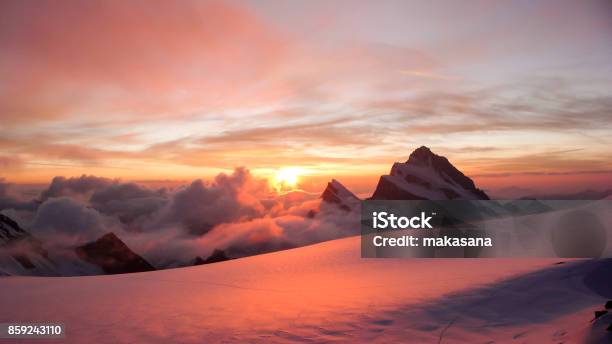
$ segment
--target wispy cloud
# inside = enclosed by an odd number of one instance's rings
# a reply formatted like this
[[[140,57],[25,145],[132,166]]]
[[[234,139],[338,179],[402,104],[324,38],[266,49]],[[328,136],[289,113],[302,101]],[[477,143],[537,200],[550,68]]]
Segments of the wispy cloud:
[[[58,171],[75,175],[90,171],[139,179],[192,178],[246,165],[257,171],[288,165],[306,165],[319,173],[376,175],[387,170],[389,162],[405,159],[413,148],[422,145],[436,146],[460,165],[479,174],[585,171],[608,170],[612,106],[610,69],[594,62],[608,56],[610,22],[599,3],[545,2],[523,4],[520,12],[514,3],[445,5],[453,10],[451,18],[435,4],[410,5],[422,9],[407,11],[403,3],[381,5],[364,3],[347,8],[338,3],[289,6],[281,9],[256,2],[132,1],[51,2],[3,1],[0,5],[0,43],[3,48],[0,73],[7,86],[0,86],[0,147],[3,152],[0,162],[7,177],[27,181],[49,180]],[[583,149],[554,158],[522,157],[544,151],[576,149]],[[321,17],[320,5],[337,10],[333,19]],[[325,30],[312,30],[309,22],[325,22]]]

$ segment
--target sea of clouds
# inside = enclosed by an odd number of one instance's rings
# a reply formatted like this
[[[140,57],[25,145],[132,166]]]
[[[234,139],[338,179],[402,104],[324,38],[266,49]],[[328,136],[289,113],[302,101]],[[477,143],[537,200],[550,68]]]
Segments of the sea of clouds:
[[[230,174],[219,173],[212,181],[195,180],[189,184],[171,188],[164,187],[154,188],[138,183],[87,175],[69,178],[55,177],[50,184],[34,195],[29,195],[17,186],[0,179],[0,210],[42,241],[47,249],[64,249],[92,241],[112,231],[133,250],[159,268],[186,265],[197,256],[206,257],[215,249],[222,249],[231,257],[239,257],[301,246],[359,233],[358,210],[346,211],[333,204],[322,201],[318,196],[298,191],[279,194],[270,187],[267,180],[255,177],[245,168],[237,168]]]

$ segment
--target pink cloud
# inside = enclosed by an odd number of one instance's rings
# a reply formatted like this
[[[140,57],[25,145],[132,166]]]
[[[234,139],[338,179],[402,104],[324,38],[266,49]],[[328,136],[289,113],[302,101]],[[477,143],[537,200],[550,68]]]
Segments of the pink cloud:
[[[0,62],[0,71],[6,80],[10,80],[11,88],[2,92],[2,113],[14,122],[31,118],[55,118],[86,110],[101,112],[120,107],[135,112],[153,108],[158,112],[164,108],[198,98],[209,105],[221,95],[226,96],[239,85],[266,77],[280,60],[286,45],[283,37],[259,20],[245,9],[219,2],[184,2],[180,5],[163,1],[124,2],[118,1],[90,2],[16,2],[3,3],[0,18],[0,41],[7,53]],[[160,103],[160,94],[166,95]]]

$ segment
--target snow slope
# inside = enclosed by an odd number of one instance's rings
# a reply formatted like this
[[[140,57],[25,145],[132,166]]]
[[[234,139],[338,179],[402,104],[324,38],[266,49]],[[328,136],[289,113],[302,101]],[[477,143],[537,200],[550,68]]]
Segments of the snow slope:
[[[66,343],[173,343],[250,342],[254,343],[287,342],[369,342],[378,343],[401,342],[424,343],[505,343],[585,342],[591,328],[592,311],[601,308],[606,299],[592,290],[611,298],[610,288],[598,276],[602,274],[605,282],[611,269],[608,261],[573,261],[558,265],[555,260],[449,259],[412,260],[360,259],[358,236],[300,248],[196,267],[120,275],[52,278],[46,277],[0,277],[0,322],[63,322],[67,327]],[[597,342],[604,342],[602,325],[598,323]],[[31,343],[57,343],[61,341],[37,339]]]

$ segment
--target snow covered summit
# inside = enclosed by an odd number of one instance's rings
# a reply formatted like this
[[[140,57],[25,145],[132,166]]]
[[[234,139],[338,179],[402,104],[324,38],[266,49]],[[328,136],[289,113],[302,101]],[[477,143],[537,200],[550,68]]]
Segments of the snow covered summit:
[[[447,158],[435,154],[429,148],[422,146],[414,151],[405,163],[395,162],[389,175],[382,175],[371,199],[376,200],[444,200],[456,199],[475,200],[488,200],[489,198],[483,191],[477,188],[472,180],[452,165]]]

